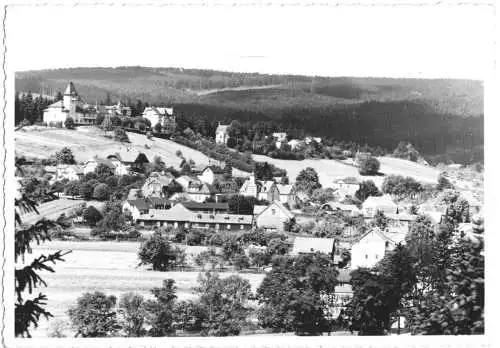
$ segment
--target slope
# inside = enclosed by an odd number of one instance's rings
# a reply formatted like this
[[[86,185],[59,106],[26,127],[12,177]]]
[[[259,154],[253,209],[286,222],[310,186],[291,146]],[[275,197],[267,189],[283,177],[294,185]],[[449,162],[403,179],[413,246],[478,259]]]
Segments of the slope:
[[[15,133],[15,148],[16,154],[32,157],[46,158],[65,147],[69,147],[73,152],[75,158],[78,162],[85,161],[95,156],[105,157],[111,153],[131,150],[136,151],[140,151],[146,154],[151,162],[155,156],[160,156],[167,165],[179,166],[181,159],[175,155],[178,150],[188,159],[191,158],[198,164],[208,163],[208,157],[197,151],[192,149],[168,140],[156,138],[149,140],[142,134],[128,133],[131,143],[125,145],[105,137],[103,131],[93,127],[80,127],[75,130],[57,129],[33,126],[26,127]],[[149,148],[144,147],[147,144]]]

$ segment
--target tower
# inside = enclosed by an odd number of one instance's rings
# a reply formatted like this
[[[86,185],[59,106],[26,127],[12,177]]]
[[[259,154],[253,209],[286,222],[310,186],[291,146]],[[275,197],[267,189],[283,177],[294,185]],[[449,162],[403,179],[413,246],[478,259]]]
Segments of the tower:
[[[71,115],[76,112],[76,104],[78,95],[75,88],[74,84],[71,82],[69,82],[63,96],[63,103],[64,109],[69,111]]]

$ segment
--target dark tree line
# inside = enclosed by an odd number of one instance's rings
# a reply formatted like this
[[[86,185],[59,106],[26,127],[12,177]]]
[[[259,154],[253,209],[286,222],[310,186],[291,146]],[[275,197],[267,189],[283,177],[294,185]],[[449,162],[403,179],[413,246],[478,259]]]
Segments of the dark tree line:
[[[20,94],[16,92],[15,99],[15,125],[22,123],[25,119],[28,124],[32,124],[36,122],[42,122],[43,116],[43,110],[47,108],[51,104],[55,102],[54,100],[44,97],[38,96],[33,98],[32,92],[24,93],[20,96]]]

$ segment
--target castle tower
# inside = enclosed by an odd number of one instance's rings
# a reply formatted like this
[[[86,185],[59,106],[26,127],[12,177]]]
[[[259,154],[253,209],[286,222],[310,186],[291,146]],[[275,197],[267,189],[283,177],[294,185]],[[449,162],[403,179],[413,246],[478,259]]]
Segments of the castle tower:
[[[63,103],[64,109],[69,110],[70,114],[74,114],[76,111],[76,104],[78,97],[74,84],[71,82],[69,82],[63,96]]]

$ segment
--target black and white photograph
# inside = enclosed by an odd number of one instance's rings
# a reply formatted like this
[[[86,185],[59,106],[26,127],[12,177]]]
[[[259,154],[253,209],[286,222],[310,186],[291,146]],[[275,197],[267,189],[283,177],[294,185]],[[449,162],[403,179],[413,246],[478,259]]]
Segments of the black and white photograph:
[[[98,343],[113,347],[112,341],[183,345],[193,342],[218,347],[218,342],[272,345],[314,344],[355,346],[363,336],[390,336],[391,342],[416,342],[425,335],[449,344],[485,344],[494,333],[494,249],[485,247],[488,234],[495,234],[495,183],[484,185],[487,177],[495,179],[495,145],[486,145],[495,126],[488,103],[499,97],[490,90],[494,84],[495,3],[484,3],[356,4],[194,2],[190,4],[76,3],[35,3],[7,4],[2,8],[3,30],[3,217],[3,338],[13,346]]]

